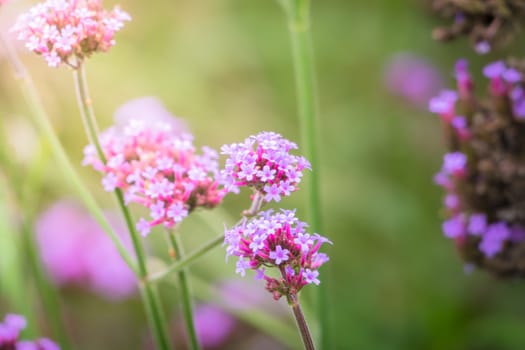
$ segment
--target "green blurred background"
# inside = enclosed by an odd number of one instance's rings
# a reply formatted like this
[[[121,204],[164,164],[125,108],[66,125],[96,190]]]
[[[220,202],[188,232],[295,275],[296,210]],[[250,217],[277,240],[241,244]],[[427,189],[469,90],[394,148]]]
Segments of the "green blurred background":
[[[440,230],[441,190],[432,184],[432,175],[439,169],[443,148],[438,119],[388,92],[383,83],[385,65],[394,54],[408,51],[431,60],[444,74],[447,84],[452,86],[452,66],[458,57],[470,58],[474,70],[498,56],[477,57],[464,40],[446,45],[431,40],[431,28],[444,21],[433,17],[422,1],[378,0],[359,1],[333,0],[311,2],[319,98],[320,169],[322,201],[323,233],[335,243],[324,250],[332,259],[321,271],[322,283],[328,287],[332,336],[335,349],[525,349],[525,287],[520,281],[500,281],[479,271],[467,276],[451,242],[443,237]],[[286,21],[277,3],[271,0],[147,1],[122,0],[119,4],[134,17],[117,36],[117,44],[108,54],[95,55],[86,66],[93,99],[101,128],[110,127],[114,110],[128,99],[144,96],[158,96],[171,112],[186,120],[195,136],[195,144],[215,147],[240,140],[261,130],[272,130],[299,142],[293,71]],[[138,298],[112,305],[87,292],[65,288],[60,292],[74,338],[82,349],[140,348],[144,343],[144,316]],[[78,114],[71,74],[66,68],[50,69],[41,58],[26,53],[22,56],[35,80],[54,125],[73,160],[79,165],[86,140]],[[6,129],[27,119],[27,108],[5,60],[0,63],[0,114]],[[222,211],[188,219],[181,228],[189,250],[214,236],[202,221],[216,221],[215,234],[222,230]],[[214,282],[234,276],[234,265],[223,265],[224,252],[219,248],[192,268],[193,274]],[[50,166],[45,174],[45,189],[34,195],[40,209],[59,198],[70,195],[64,179]],[[101,203],[111,205],[110,196],[101,190],[97,173],[77,166]],[[227,197],[223,207],[232,221],[246,204],[246,196]],[[282,202],[282,207],[298,207],[299,217],[304,217],[304,193],[298,192]],[[4,27],[14,21],[13,15],[31,4],[13,1],[3,16]],[[162,288],[170,310],[175,310],[175,295],[168,285]],[[163,254],[162,240],[151,236],[151,251]],[[523,45],[509,49],[514,55],[523,55]],[[12,160],[24,162],[15,154]]]

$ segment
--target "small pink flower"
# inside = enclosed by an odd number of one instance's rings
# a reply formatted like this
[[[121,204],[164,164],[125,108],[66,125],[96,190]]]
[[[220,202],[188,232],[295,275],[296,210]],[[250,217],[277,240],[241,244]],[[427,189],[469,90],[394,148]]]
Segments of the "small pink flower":
[[[282,196],[288,196],[297,189],[297,185],[301,180],[303,169],[311,169],[310,164],[304,157],[292,155],[290,151],[297,148],[296,144],[273,132],[262,132],[237,144],[225,145],[221,148],[223,154],[228,156],[224,168],[221,172],[224,185],[228,191],[237,193],[240,187],[246,186],[251,187],[261,194],[266,202],[274,201],[279,202]]]
[[[226,193],[220,186],[216,178],[218,174],[218,153],[204,146],[200,155],[192,144],[192,135],[180,130],[181,123],[156,105],[151,115],[146,110],[142,111],[143,115],[133,115],[133,111],[122,107],[117,112],[117,124],[100,135],[100,143],[107,161],[105,165],[94,153],[91,145],[86,147],[83,165],[92,165],[94,169],[104,173],[102,184],[106,190],[120,189],[124,192],[126,203],[134,202],[149,208],[151,220],[141,219],[136,226],[142,235],[147,235],[152,227],[162,225],[169,228],[179,223],[195,209],[200,207],[212,208],[218,205]],[[155,100],[145,100],[150,106]]]
[[[225,241],[227,256],[237,256],[236,272],[244,277],[248,268],[256,271],[256,279],[265,279],[266,287],[278,300],[283,294],[296,293],[308,284],[319,284],[318,273],[317,269],[329,260],[327,255],[318,251],[323,243],[331,243],[328,239],[317,234],[311,235],[304,230],[307,225],[296,218],[294,211],[283,210],[276,213],[268,210],[249,220],[245,221],[229,230],[225,229]],[[277,268],[282,278],[276,278],[271,274],[266,274],[266,268]]]
[[[33,7],[26,13],[19,16],[11,31],[17,34],[18,39],[25,42],[28,49],[44,57],[50,67],[57,67],[63,63],[77,69],[79,63],[95,52],[107,52],[115,43],[114,34],[122,28],[125,21],[131,20],[130,16],[117,7],[110,11],[104,10],[100,0],[78,0],[74,1],[60,0],[48,0]]]

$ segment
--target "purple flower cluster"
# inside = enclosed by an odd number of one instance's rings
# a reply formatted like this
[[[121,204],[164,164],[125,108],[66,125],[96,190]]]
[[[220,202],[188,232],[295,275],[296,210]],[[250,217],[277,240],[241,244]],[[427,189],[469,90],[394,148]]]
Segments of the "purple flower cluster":
[[[26,13],[21,15],[12,29],[17,35],[19,40],[24,41],[27,48],[43,57],[51,67],[57,67],[63,63],[76,68],[78,64],[75,60],[82,60],[95,52],[104,52],[109,50],[115,43],[114,37],[115,33],[123,28],[125,21],[132,20],[128,14],[117,7],[110,11],[103,10],[101,0],[77,0],[73,1],[61,0],[48,0],[34,6]]]
[[[297,156],[290,154],[290,150],[298,148],[296,144],[285,139],[279,134],[271,132],[262,132],[257,135],[249,137],[242,142],[222,146],[221,153],[228,156],[224,169],[221,173],[227,191],[238,193],[241,186],[253,187],[255,191],[261,194],[266,202],[274,201],[279,202],[282,196],[289,196],[293,191],[297,190],[297,186],[301,180],[303,169],[311,169],[310,164],[304,157]]]
[[[27,341],[19,340],[20,333],[27,325],[26,319],[22,316],[14,314],[7,314],[4,318],[3,322],[0,323],[0,349],[4,350],[60,350],[59,346],[52,341],[46,338],[42,338],[34,341]]]
[[[326,242],[331,243],[328,239],[318,234],[311,235],[305,231],[306,223],[299,221],[295,216],[295,211],[283,210],[275,213],[271,210],[267,210],[251,220],[245,220],[238,225],[229,230],[225,229],[225,243],[227,247],[227,256],[237,256],[236,270],[241,276],[245,276],[245,269],[251,269],[256,271],[256,279],[265,279],[267,290],[272,293],[276,300],[285,295],[297,294],[306,284],[320,284],[318,268],[330,259],[326,254],[319,252],[321,245]],[[266,273],[266,268],[277,268],[281,276],[276,278]]]
[[[114,245],[94,219],[89,216],[80,206],[73,202],[67,201],[61,201],[54,204],[41,215],[36,226],[37,241],[39,246],[43,262],[53,280],[59,285],[74,284],[85,286],[109,299],[120,299],[131,296],[136,291],[136,277],[122,259]],[[108,215],[108,219],[116,231],[130,248],[130,242],[126,241],[127,233],[124,223],[115,216]]]
[[[148,115],[132,118],[129,111],[121,111],[117,125],[104,132],[100,137],[101,146],[107,161],[105,165],[98,157],[94,145],[88,145],[85,149],[84,165],[92,165],[94,169],[103,173],[102,185],[106,191],[113,191],[118,188],[124,192],[126,203],[135,202],[149,208],[151,220],[141,218],[137,224],[137,228],[144,236],[148,234],[153,226],[162,225],[172,227],[183,220],[193,210],[198,207],[212,208],[219,204],[226,193],[217,179],[219,175],[218,156],[216,151],[208,147],[202,147],[202,154],[198,154],[192,142],[193,136],[180,130],[181,123],[156,109],[149,119]]]

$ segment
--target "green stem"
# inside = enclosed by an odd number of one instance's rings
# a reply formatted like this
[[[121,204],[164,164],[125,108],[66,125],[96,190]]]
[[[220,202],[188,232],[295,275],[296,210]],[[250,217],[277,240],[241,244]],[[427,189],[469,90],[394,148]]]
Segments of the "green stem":
[[[219,236],[208,243],[197,249],[190,254],[183,257],[179,255],[179,260],[168,267],[163,271],[153,274],[149,275],[149,281],[153,282],[157,282],[162,280],[173,273],[180,271],[214,248],[218,246],[224,242],[224,236]]]
[[[306,350],[315,350],[315,347],[307,324],[299,302],[295,294],[287,295],[288,302],[292,310],[299,330],[303,341],[304,346]]]
[[[170,343],[165,324],[165,318],[162,310],[162,306],[155,286],[151,285],[148,280],[148,274],[146,262],[146,256],[134,223],[130,213],[125,203],[123,194],[120,189],[115,189],[115,195],[120,209],[124,217],[131,239],[138,265],[138,276],[141,282],[141,293],[151,330],[154,334],[155,339],[158,349],[170,349]],[[98,137],[98,129],[86,80],[84,66],[80,61],[79,68],[73,71],[78,103],[83,122],[85,126],[88,137],[97,150],[100,160],[105,163],[105,158]]]
[[[186,269],[182,268],[178,273],[178,281],[183,314],[188,338],[192,350],[196,350],[200,349],[199,343],[197,337],[195,330],[193,319],[192,303],[190,289],[190,284],[188,278]],[[173,230],[168,230],[168,236],[171,246],[175,254],[171,256],[175,259],[182,259],[184,256],[184,250],[182,244],[178,235],[173,232]]]
[[[319,185],[319,169],[317,150],[318,149],[316,116],[317,112],[316,85],[314,73],[313,52],[310,30],[310,0],[287,0],[282,2],[287,15],[292,47],[294,68],[296,81],[297,99],[299,114],[302,144],[306,158],[310,161],[313,170],[307,182],[306,192],[307,198],[307,211],[308,221],[313,232],[322,232],[321,227]],[[328,306],[326,294],[326,282],[317,288],[317,309],[320,325],[320,344],[322,349],[332,349],[329,336],[330,326],[328,320]]]
[[[33,222],[30,218],[31,214],[28,214],[22,225],[22,233],[25,249],[28,255],[28,259],[34,276],[38,292],[41,298],[45,315],[55,339],[56,339],[64,350],[71,349],[65,326],[61,312],[61,307],[60,298],[56,289],[50,283],[47,274],[44,270],[33,236],[33,231],[31,223]]]
[[[32,118],[38,129],[47,140],[53,152],[59,167],[65,178],[69,180],[71,186],[83,202],[87,209],[112,240],[124,260],[133,271],[136,271],[135,262],[125,247],[120,238],[115,232],[90,192],[83,183],[68,158],[63,148],[50,123],[32,80],[19,59],[15,51],[8,40],[2,36],[0,42],[6,49],[6,53],[20,84],[23,95],[30,109]]]

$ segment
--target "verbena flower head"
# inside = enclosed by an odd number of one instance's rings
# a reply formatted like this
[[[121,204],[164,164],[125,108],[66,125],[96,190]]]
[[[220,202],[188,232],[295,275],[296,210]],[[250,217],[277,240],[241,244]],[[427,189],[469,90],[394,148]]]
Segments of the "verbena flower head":
[[[311,169],[309,162],[303,157],[290,154],[290,151],[298,148],[296,144],[273,132],[262,132],[244,140],[244,142],[221,146],[221,153],[228,156],[225,166],[221,173],[225,186],[229,191],[238,193],[240,187],[250,187],[262,195],[266,202],[274,201],[279,202],[282,196],[288,196],[296,190],[305,169]]]
[[[80,62],[95,52],[106,52],[115,44],[114,35],[124,26],[124,22],[131,19],[130,15],[116,7],[110,11],[103,9],[101,0],[48,0],[34,6],[27,12],[21,15],[11,30],[17,34],[18,39],[25,42],[25,46],[30,50],[42,56],[50,67],[58,67],[63,63],[76,68]]]
[[[4,318],[3,322],[0,323],[0,349],[4,350],[60,350],[59,346],[52,341],[46,338],[42,338],[34,341],[25,341],[19,340],[20,332],[25,329],[27,324],[26,319],[22,316],[14,314],[7,314]]]
[[[247,269],[256,270],[256,279],[265,279],[267,290],[272,293],[276,300],[283,296],[296,294],[307,284],[320,284],[318,268],[330,259],[327,255],[318,251],[322,244],[330,241],[324,237],[317,234],[312,235],[306,232],[306,223],[299,221],[295,216],[295,211],[285,210],[274,213],[269,209],[250,220],[246,220],[229,230],[225,229],[225,243],[227,247],[227,257],[232,256],[239,257],[236,266],[236,272],[244,276]],[[273,277],[276,271],[280,277]],[[274,274],[272,274],[271,268],[275,268]]]
[[[43,262],[53,281],[60,285],[69,285],[74,284],[89,288],[98,294],[113,300],[120,299],[131,296],[136,290],[136,277],[123,260],[110,239],[98,224],[81,206],[72,201],[64,200],[55,203],[39,217],[36,227],[36,236]],[[108,214],[107,217],[117,233],[129,249],[131,249],[124,223],[115,215]]]
[[[118,125],[107,130],[99,137],[106,161],[105,165],[98,157],[94,145],[88,145],[85,149],[84,165],[92,165],[94,169],[104,174],[102,185],[106,191],[113,191],[118,188],[124,192],[126,203],[136,202],[146,207],[150,210],[150,219],[141,218],[137,224],[137,228],[143,235],[147,235],[153,226],[160,225],[170,228],[179,223],[191,212],[198,207],[212,208],[218,205],[226,193],[217,180],[219,173],[217,152],[209,147],[202,147],[202,153],[198,154],[192,142],[193,136],[176,128],[177,123],[153,117],[149,121],[142,117],[128,120],[122,125]]]

